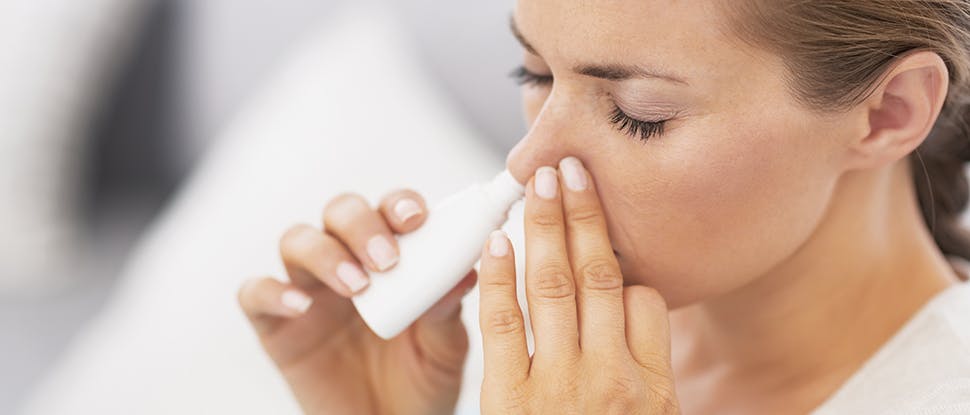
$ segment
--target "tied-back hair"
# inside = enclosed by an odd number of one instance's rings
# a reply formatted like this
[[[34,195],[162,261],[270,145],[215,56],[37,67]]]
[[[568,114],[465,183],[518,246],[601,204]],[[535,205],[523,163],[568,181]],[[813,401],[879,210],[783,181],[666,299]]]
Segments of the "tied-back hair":
[[[769,48],[784,58],[790,89],[800,102],[810,108],[822,111],[846,110],[864,101],[875,88],[897,57],[914,50],[928,50],[936,53],[945,61],[949,74],[949,88],[943,108],[927,139],[909,156],[917,198],[924,220],[940,250],[947,256],[970,261],[970,233],[961,226],[961,215],[967,206],[970,192],[964,166],[970,159],[970,0],[752,0],[731,3],[736,14],[733,27],[744,40]]]

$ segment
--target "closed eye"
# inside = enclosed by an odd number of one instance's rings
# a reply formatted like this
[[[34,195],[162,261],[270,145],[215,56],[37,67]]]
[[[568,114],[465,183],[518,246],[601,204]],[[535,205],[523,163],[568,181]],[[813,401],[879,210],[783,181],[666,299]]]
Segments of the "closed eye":
[[[628,115],[619,107],[615,107],[610,116],[610,122],[615,125],[618,130],[646,142],[649,138],[662,135],[664,131],[664,126],[668,120],[652,121],[645,121],[636,119]]]
[[[529,70],[523,65],[522,65],[510,72],[509,76],[515,79],[518,85],[527,85],[542,86],[551,85],[553,82],[553,75],[546,75],[538,74]]]
[[[614,110],[610,113],[609,120],[618,130],[625,133],[630,136],[645,142],[652,137],[663,135],[665,123],[670,120],[650,121],[640,120],[627,115],[623,110],[614,105]],[[553,75],[548,75],[538,74],[529,70],[523,64],[510,72],[509,76],[516,80],[516,83],[520,85],[528,85],[542,87],[550,85],[554,82]]]

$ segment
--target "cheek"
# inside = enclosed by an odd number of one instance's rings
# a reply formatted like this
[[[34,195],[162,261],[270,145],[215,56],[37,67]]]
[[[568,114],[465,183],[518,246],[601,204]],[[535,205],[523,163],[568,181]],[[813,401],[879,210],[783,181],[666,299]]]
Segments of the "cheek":
[[[657,287],[672,305],[682,305],[730,291],[765,273],[789,255],[808,238],[821,218],[837,177],[826,159],[827,147],[807,131],[815,131],[803,122],[768,122],[757,116],[728,133],[721,132],[704,137],[692,136],[685,132],[656,147],[647,147],[619,165],[635,167],[607,181],[604,204],[611,218],[610,231],[618,248],[628,281]]]

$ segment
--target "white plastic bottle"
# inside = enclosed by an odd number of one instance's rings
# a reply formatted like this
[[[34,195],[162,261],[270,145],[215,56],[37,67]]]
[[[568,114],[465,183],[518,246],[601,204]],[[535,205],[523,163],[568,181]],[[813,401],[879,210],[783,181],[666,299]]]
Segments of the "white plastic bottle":
[[[524,196],[524,188],[506,169],[486,184],[476,184],[444,199],[429,210],[426,220],[416,231],[397,237],[400,254],[398,263],[386,272],[370,272],[370,283],[366,289],[351,298],[357,311],[374,333],[385,339],[393,338],[410,325],[447,293],[472,269],[490,232],[500,227],[506,221],[509,208]]]

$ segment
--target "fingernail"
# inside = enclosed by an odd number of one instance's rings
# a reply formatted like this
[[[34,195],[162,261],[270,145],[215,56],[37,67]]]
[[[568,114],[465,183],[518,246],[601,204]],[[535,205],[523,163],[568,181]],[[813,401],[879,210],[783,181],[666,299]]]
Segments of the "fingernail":
[[[585,190],[587,186],[587,178],[581,162],[577,158],[570,156],[560,160],[560,168],[563,173],[565,184],[570,190],[577,191]]]
[[[494,257],[499,258],[506,256],[509,250],[509,243],[504,233],[500,230],[494,230],[489,237],[489,254]]]
[[[534,188],[537,195],[544,199],[553,199],[556,195],[556,189],[559,187],[557,181],[557,173],[552,167],[544,166],[539,168],[538,168],[535,174]]]
[[[368,285],[368,279],[362,270],[356,265],[347,261],[343,261],[337,265],[336,272],[338,277],[343,283],[347,285],[350,290],[355,293],[359,291]]]
[[[394,248],[384,235],[376,235],[367,242],[367,250],[368,254],[375,264],[379,271],[383,271],[394,265],[398,260],[398,256]]]
[[[283,292],[280,298],[282,304],[286,307],[300,314],[304,314],[312,304],[313,300],[309,296],[299,291],[290,289]]]
[[[410,218],[417,215],[421,212],[421,207],[417,202],[409,198],[404,198],[395,203],[394,212],[401,222],[405,222]]]

